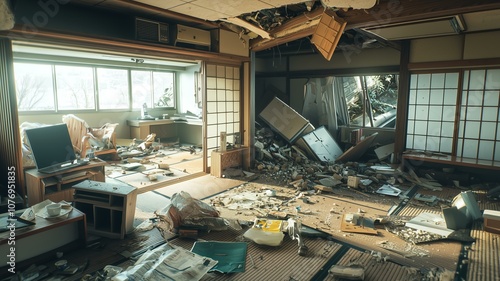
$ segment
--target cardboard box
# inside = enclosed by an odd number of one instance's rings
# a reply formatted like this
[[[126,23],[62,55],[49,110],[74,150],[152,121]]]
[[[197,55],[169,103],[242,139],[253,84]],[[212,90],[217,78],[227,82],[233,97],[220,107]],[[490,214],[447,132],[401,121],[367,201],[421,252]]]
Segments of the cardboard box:
[[[358,188],[360,182],[360,178],[355,176],[348,176],[348,180],[347,185],[350,187],[354,188]]]
[[[484,219],[483,230],[489,232],[493,233],[500,234],[500,211],[490,210],[484,210],[483,217]]]

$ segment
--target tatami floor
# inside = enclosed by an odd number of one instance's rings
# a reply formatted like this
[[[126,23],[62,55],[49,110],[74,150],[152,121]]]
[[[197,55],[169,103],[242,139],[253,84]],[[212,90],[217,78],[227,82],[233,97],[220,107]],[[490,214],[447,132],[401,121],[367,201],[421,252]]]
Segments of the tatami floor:
[[[267,249],[249,243],[247,266],[245,274],[222,275],[211,273],[201,280],[334,280],[328,274],[328,269],[332,264],[347,265],[357,262],[366,267],[366,280],[440,280],[427,276],[412,264],[423,262],[430,267],[434,265],[463,271],[460,278],[470,281],[496,281],[500,280],[500,263],[498,258],[500,254],[499,236],[482,231],[482,223],[475,223],[471,235],[478,240],[470,246],[455,242],[445,242],[433,243],[423,247],[433,252],[431,256],[412,261],[398,254],[387,251],[382,255],[389,257],[388,262],[378,260],[369,249],[376,247],[375,241],[389,239],[388,235],[384,234],[374,240],[362,234],[349,235],[334,227],[328,230],[319,228],[333,239],[309,239],[310,255],[303,257],[297,256],[297,242],[287,238],[279,249]],[[182,191],[188,192],[194,198],[207,200],[234,188],[252,184],[274,188],[283,192],[294,193],[293,189],[267,182],[265,177],[251,183],[244,180],[218,178],[198,171],[191,174],[183,171],[182,176],[154,184],[144,184],[139,190],[137,197],[134,226],[154,217],[154,212],[168,206],[173,195]],[[79,280],[86,275],[101,270],[107,265],[118,265],[123,268],[133,264],[134,260],[143,252],[166,242],[157,228],[144,232],[134,232],[128,235],[125,240],[115,240],[90,236],[89,247],[81,250],[65,253],[65,258],[72,263],[82,266],[82,271],[72,276],[52,276],[50,280]],[[321,214],[330,214],[333,206],[341,213],[356,209],[373,210],[382,213],[394,202],[376,195],[370,196],[360,195],[348,190],[340,190],[333,194],[317,198],[323,203],[314,205],[312,212],[318,214],[317,219],[305,217],[303,223],[315,227],[321,226],[324,222]],[[242,233],[211,232],[199,236],[201,240],[235,241]],[[410,203],[401,209],[400,215],[414,215],[422,211],[438,212],[438,210]],[[176,164],[181,164],[185,167],[195,163],[196,156],[179,156],[178,160],[170,159],[172,170],[177,171]],[[479,193],[480,207],[489,209],[500,210],[500,203],[490,202]],[[194,241],[172,237],[171,243],[189,249]],[[461,190],[451,188],[439,195],[451,198]],[[119,180],[123,174],[110,173],[106,180],[111,182]],[[222,217],[229,214],[222,212]]]

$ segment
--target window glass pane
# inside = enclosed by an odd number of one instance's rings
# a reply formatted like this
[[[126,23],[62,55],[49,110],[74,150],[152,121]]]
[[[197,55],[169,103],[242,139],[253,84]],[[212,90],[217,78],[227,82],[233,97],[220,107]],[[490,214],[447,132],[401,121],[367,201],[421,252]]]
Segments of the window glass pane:
[[[410,78],[410,89],[416,89],[417,87],[418,76],[420,75],[416,74],[412,74]]]
[[[428,130],[427,134],[431,136],[440,136],[441,128],[441,122],[429,122],[428,125]]]
[[[482,122],[481,133],[480,137],[481,139],[485,139],[494,140],[495,138],[495,136],[497,124],[493,122]]]
[[[418,120],[427,120],[428,118],[428,106],[417,106],[416,111],[416,117],[414,117]]]
[[[452,138],[441,138],[440,141],[440,151],[444,153],[451,153],[452,151]]]
[[[446,76],[445,83],[445,87],[448,88],[454,88],[454,89],[458,88],[458,77],[459,77],[458,73],[447,73]]]
[[[416,121],[415,124],[415,134],[419,134],[424,135],[427,133],[427,121]]]
[[[487,71],[486,82],[485,88],[488,89],[500,89],[500,79],[499,81],[500,73],[500,69],[491,69]]]
[[[485,70],[473,70],[471,71],[470,72],[470,79],[469,83],[470,83],[469,89],[473,90],[476,89],[483,89],[485,82]]]
[[[92,67],[70,66],[56,65],[55,67],[57,91],[57,101],[59,110],[84,109],[95,109],[94,80]]]
[[[97,68],[98,91],[99,99],[99,109],[129,109],[128,75],[128,71],[123,69]]]
[[[154,101],[154,107],[175,107],[175,100],[174,77],[174,73],[170,72],[153,72],[153,85],[154,95],[153,93]]]
[[[443,107],[441,106],[430,106],[429,109],[429,114],[428,119],[430,120],[434,120],[438,121],[442,120]],[[426,119],[427,118],[423,119],[426,120]],[[425,115],[424,116],[425,118]]]
[[[429,74],[420,74],[418,80],[417,86],[421,89],[426,88],[430,88],[430,79],[431,75]]]
[[[446,89],[444,95],[444,104],[449,105],[456,105],[457,99],[457,90],[455,89]]]
[[[481,107],[469,107],[465,110],[467,111],[466,118],[468,120],[480,121],[481,117]]]
[[[482,117],[483,121],[497,121],[497,115],[498,107],[484,107],[483,109],[483,113]]]
[[[433,151],[439,151],[440,139],[439,137],[428,137],[427,139],[426,146],[426,150]]]
[[[484,95],[483,91],[470,91],[468,96],[467,103],[468,106],[481,106],[483,101],[483,95]],[[462,106],[465,106],[463,103]]]
[[[444,88],[445,80],[445,74],[443,73],[439,73],[437,74],[432,74],[431,81],[431,87],[434,88]]]
[[[484,94],[484,106],[498,106],[499,95],[500,93],[499,91],[486,91]],[[500,76],[499,77],[500,79]]]
[[[443,122],[441,129],[441,136],[446,137],[452,137],[453,135],[454,127],[454,123],[452,122]]]
[[[409,104],[413,104],[412,105],[416,103],[416,90],[412,90],[414,89],[410,90],[409,95]]]
[[[417,98],[416,103],[419,104],[429,104],[429,97],[430,93],[429,90],[418,90],[417,93]]]
[[[415,118],[415,109],[416,107],[412,105],[411,104],[408,108],[408,119],[410,120],[414,120]]]
[[[477,139],[479,136],[480,122],[466,122],[465,133],[465,138],[473,138]]]
[[[463,157],[474,158],[478,157],[477,156],[478,141],[476,140],[470,140],[466,139],[464,140],[463,149]]]
[[[147,103],[148,108],[152,107],[152,79],[151,81],[152,71],[143,71],[133,70],[131,71],[132,87],[132,95],[133,105],[132,105],[134,109],[142,108],[144,103]]]
[[[455,119],[455,115],[456,107],[454,106],[445,106],[443,107],[443,111],[442,120],[445,121],[454,121]]]
[[[407,135],[406,148],[409,149],[413,149],[413,135],[409,135],[411,134]]]
[[[494,142],[492,141],[480,141],[479,145],[478,158],[480,159],[487,160],[491,160],[493,159],[494,149]]]
[[[14,75],[15,79],[18,108],[19,111],[30,111],[55,110],[52,71],[51,65],[42,64],[20,63],[14,63]]]
[[[426,141],[426,137],[424,136],[420,136],[416,135],[415,137],[414,135],[414,146],[413,144],[414,149],[421,150],[425,150]]]
[[[414,130],[414,128],[415,122],[413,121],[408,121],[407,128],[407,133],[409,134],[413,134]]]
[[[443,104],[443,89],[434,89],[436,90],[431,90],[430,97],[430,104],[440,105]]]

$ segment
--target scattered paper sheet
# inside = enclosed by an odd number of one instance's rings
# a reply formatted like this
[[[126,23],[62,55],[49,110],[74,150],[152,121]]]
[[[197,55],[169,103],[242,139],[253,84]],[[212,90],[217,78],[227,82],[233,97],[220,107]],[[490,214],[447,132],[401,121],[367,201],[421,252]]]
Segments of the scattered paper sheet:
[[[200,280],[209,270],[215,266],[218,262],[214,260],[191,252],[183,248],[174,246],[169,244],[165,244],[155,249],[147,251],[141,257],[135,264],[119,274],[115,276],[112,280],[168,280],[185,281]]]
[[[399,189],[393,186],[386,184],[382,186],[376,191],[376,193],[391,196],[399,196],[399,195],[402,191]]]

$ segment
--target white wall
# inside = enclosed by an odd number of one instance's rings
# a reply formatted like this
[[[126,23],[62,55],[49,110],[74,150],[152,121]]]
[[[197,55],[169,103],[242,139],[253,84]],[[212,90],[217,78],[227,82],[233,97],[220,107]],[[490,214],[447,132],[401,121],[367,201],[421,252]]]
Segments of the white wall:
[[[200,66],[195,66],[187,68],[184,72],[178,74],[179,77],[178,82],[178,113],[185,113],[189,111],[196,114],[201,114],[201,108],[199,108],[196,102],[195,91],[195,82],[196,78],[195,73],[200,71]]]

